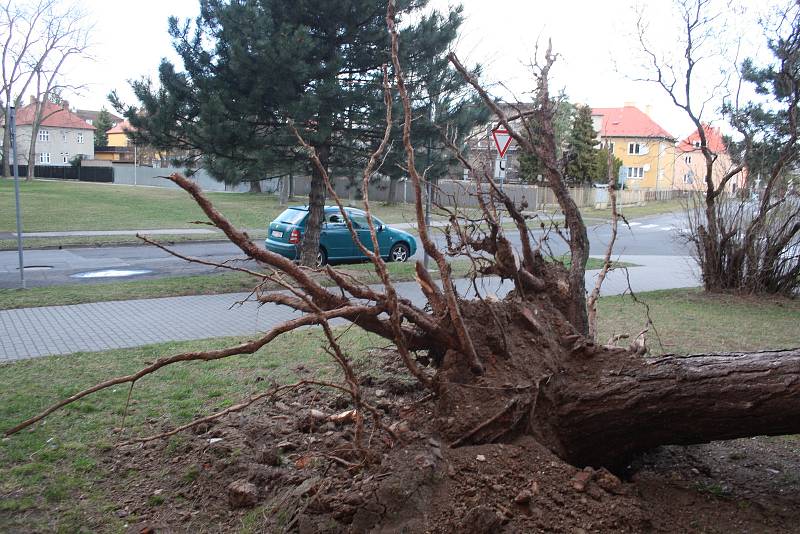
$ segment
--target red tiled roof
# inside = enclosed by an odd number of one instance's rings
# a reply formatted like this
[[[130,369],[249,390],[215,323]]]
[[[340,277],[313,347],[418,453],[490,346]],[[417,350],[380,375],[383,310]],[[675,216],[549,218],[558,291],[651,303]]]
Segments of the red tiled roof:
[[[62,108],[58,105],[50,102],[46,102],[42,113],[43,119],[40,126],[76,129],[95,130],[94,126],[90,125],[78,116],[67,109]],[[16,125],[33,125],[36,108],[36,104],[32,103],[17,110],[16,117]]]
[[[627,106],[615,108],[592,108],[592,116],[602,116],[602,124],[600,132],[602,137],[648,137],[674,139],[672,135],[654,121],[646,114],[634,106]]]
[[[703,128],[705,132],[708,148],[713,152],[719,154],[727,151],[727,149],[719,129],[703,123]],[[688,152],[699,151],[700,149],[694,146],[695,141],[700,142],[700,137],[699,130],[696,130],[679,144],[678,149],[683,152]]]
[[[127,120],[123,120],[125,121],[120,122],[115,126],[107,131],[108,134],[126,133],[131,132],[135,132],[136,130]]]

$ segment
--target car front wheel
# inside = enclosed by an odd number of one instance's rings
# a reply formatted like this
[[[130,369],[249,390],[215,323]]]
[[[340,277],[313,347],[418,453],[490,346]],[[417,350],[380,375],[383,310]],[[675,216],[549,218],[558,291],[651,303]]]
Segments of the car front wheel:
[[[390,261],[395,262],[405,262],[408,260],[410,252],[408,246],[403,243],[397,243],[392,246],[390,251],[389,256]]]

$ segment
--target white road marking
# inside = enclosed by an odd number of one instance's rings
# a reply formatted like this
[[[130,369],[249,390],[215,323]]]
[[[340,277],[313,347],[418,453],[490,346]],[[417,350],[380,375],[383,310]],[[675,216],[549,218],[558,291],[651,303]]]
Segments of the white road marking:
[[[665,231],[671,231],[675,229],[671,226],[662,226],[660,229],[660,230]]]
[[[648,225],[644,225],[640,228],[645,229],[654,228],[658,226],[659,225],[653,224],[646,224]]]
[[[634,221],[629,223],[629,226],[634,226],[641,225],[641,223],[639,222]]]

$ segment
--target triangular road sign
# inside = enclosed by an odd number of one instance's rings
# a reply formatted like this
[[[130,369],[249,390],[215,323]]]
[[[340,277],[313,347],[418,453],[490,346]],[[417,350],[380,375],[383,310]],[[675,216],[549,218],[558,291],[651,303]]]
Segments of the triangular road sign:
[[[506,129],[502,127],[498,127],[492,131],[492,135],[496,145],[500,158],[504,157],[512,139],[509,133]]]

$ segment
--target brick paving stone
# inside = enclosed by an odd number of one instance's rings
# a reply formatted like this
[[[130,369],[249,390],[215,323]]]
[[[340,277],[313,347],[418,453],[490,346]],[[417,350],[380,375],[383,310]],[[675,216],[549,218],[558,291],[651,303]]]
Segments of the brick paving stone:
[[[247,293],[176,297],[6,310],[0,311],[0,362],[58,354],[68,354],[81,351],[98,351],[179,340],[205,339],[214,337],[254,335],[298,314],[275,304],[258,305],[252,302],[231,306],[247,297]],[[627,256],[619,259],[642,266],[629,269],[631,285],[637,291],[695,286],[698,282],[696,270],[689,258],[669,256]],[[624,272],[620,270],[609,274],[604,285],[604,294],[617,294],[627,290],[627,280]],[[414,282],[397,283],[398,294],[421,306],[426,301]],[[501,297],[511,288],[508,282],[501,284],[498,279],[483,279],[480,290]],[[457,280],[459,293],[470,297],[467,280]],[[586,277],[587,287],[593,287],[595,273],[589,272]]]

